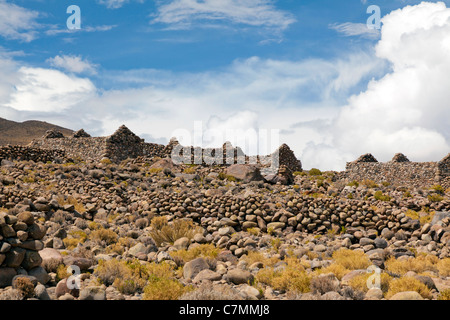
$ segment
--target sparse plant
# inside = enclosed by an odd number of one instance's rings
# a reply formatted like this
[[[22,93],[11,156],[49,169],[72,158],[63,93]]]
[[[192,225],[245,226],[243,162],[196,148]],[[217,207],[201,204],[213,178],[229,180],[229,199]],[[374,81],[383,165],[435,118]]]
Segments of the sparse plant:
[[[192,239],[195,234],[201,232],[201,228],[194,225],[192,221],[183,219],[175,220],[169,224],[165,217],[154,217],[151,222],[152,231],[150,231],[150,235],[157,245],[160,246],[164,242],[172,244],[177,240],[183,237],[188,237],[186,238]]]
[[[380,186],[374,181],[369,179],[365,179],[360,183],[362,184],[368,188],[377,188]]]
[[[354,180],[347,184],[347,186],[353,187],[357,187],[355,188],[359,187],[359,185],[358,181]]]
[[[16,281],[15,283],[17,290],[19,290],[24,298],[30,298],[34,297],[34,286],[30,279],[25,277],[20,277],[15,280]]]
[[[382,191],[380,190],[375,192],[374,197],[376,200],[385,201],[390,201],[391,199],[391,197],[387,195],[384,195]]]
[[[184,263],[188,262],[196,258],[201,257],[213,259],[216,258],[220,250],[212,244],[202,244],[187,250],[185,249],[174,251],[169,253],[171,257],[180,259]]]
[[[417,257],[412,257],[406,260],[399,260],[394,257],[390,257],[385,263],[386,270],[399,274],[403,275],[409,271],[413,271],[417,273],[422,273],[426,271],[438,271],[437,265],[439,258],[433,255],[420,255]]]
[[[365,269],[371,265],[369,258],[362,252],[348,249],[341,249],[334,252],[332,256],[335,263],[349,270]]]
[[[412,291],[418,292],[423,298],[428,299],[432,298],[431,292],[427,286],[417,279],[412,277],[404,277],[392,280],[389,284],[389,289],[385,296],[388,300],[397,293],[401,292]]]
[[[309,170],[309,172],[308,172],[310,176],[318,176],[322,175],[322,174],[321,170],[320,170],[316,168],[311,168],[313,169]]]
[[[109,229],[108,229],[100,228],[102,229],[93,230],[90,235],[90,240],[94,241],[99,243],[104,242],[108,245],[110,245],[117,242],[118,236],[115,232]]]
[[[436,193],[442,195],[446,194],[445,193],[445,189],[440,185],[434,185],[431,189]]]
[[[200,287],[194,290],[182,294],[179,300],[199,300],[203,301],[212,300],[227,300],[232,301],[239,300],[243,300],[243,298],[239,291],[228,285],[223,284],[215,285],[211,283],[203,283]]]
[[[366,293],[369,289],[367,285],[367,281],[372,274],[371,273],[367,273],[365,274],[357,275],[349,281],[349,286],[353,288],[354,290],[358,290],[363,292]],[[389,275],[386,273],[381,273],[380,276],[380,283],[381,289],[384,294],[389,290],[389,284],[390,282],[393,278]]]
[[[256,281],[270,286],[276,290],[290,291],[300,293],[305,293],[310,291],[310,283],[311,279],[298,259],[294,258],[287,258],[285,266],[276,268],[272,267],[267,267],[259,271],[256,276]]]
[[[450,299],[450,289],[444,289],[446,290],[442,290],[437,298],[437,300],[442,300],[449,301]]]
[[[444,198],[444,197],[438,194],[434,193],[429,195],[427,196],[429,197],[427,197],[430,202],[440,202],[445,199]]]

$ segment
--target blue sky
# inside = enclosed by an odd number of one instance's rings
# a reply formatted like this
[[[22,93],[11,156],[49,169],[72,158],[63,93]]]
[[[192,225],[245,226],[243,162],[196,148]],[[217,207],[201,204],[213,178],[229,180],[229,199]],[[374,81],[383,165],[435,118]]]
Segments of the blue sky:
[[[448,2],[429,1],[425,7],[419,1],[319,0],[314,1],[292,0],[79,0],[75,1],[45,0],[0,0],[0,75],[10,80],[0,81],[0,116],[15,120],[39,119],[77,129],[83,127],[94,135],[107,135],[123,122],[149,141],[166,143],[176,128],[192,129],[194,121],[203,121],[205,127],[225,129],[265,128],[281,130],[280,142],[287,142],[308,166],[339,169],[363,151],[372,152],[382,160],[388,160],[394,150],[412,154],[413,158],[422,161],[446,155],[449,143],[448,120],[434,127],[435,118],[419,117],[414,122],[398,123],[398,115],[390,111],[394,121],[379,134],[379,128],[373,124],[361,125],[367,119],[349,118],[346,114],[350,108],[359,115],[366,104],[376,103],[369,100],[371,83],[376,88],[399,74],[395,52],[379,50],[393,39],[393,30],[419,11],[421,22],[442,25],[435,21],[438,15],[446,16]],[[365,23],[370,16],[366,11],[370,5],[380,6],[382,16],[391,16],[382,30],[369,30]],[[81,7],[81,30],[66,30],[67,7],[74,4]],[[342,146],[336,141],[338,134],[347,139],[357,136],[366,137],[362,142],[349,142],[357,147]],[[428,147],[430,138],[439,142],[431,149],[417,150],[416,134],[424,138],[423,145]],[[395,97],[386,98],[386,105],[397,99],[408,102],[410,98],[391,92]],[[367,129],[363,132],[346,131],[360,125]],[[440,108],[436,118],[441,118],[449,112]],[[414,30],[403,31],[411,36],[420,36]],[[383,144],[383,139],[391,139],[392,143]],[[405,7],[418,9],[409,12]],[[419,90],[426,97],[429,92]],[[420,105],[417,112],[425,112]],[[431,30],[434,36],[440,30]]]

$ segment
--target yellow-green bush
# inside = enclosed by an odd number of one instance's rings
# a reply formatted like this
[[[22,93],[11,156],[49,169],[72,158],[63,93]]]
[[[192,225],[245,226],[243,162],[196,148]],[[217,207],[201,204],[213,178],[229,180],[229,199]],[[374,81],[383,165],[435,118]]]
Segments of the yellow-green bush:
[[[349,281],[349,286],[356,290],[362,291],[363,292],[367,292],[369,289],[367,285],[367,281],[369,277],[373,275],[373,273],[369,273],[365,274],[357,275]],[[380,281],[381,289],[385,294],[389,289],[389,284],[392,279],[392,277],[385,273],[381,273],[380,276]]]
[[[414,257],[404,260],[395,259],[395,257],[391,257],[385,262],[385,266],[386,270],[402,275],[403,275],[409,271],[413,271],[417,273],[421,273],[427,271],[437,271],[437,263],[439,262],[439,258],[435,256],[431,255],[419,255],[418,257]]]
[[[362,252],[348,249],[341,249],[334,252],[332,256],[334,263],[343,267],[349,270],[365,269],[371,265],[369,258]]]
[[[216,258],[220,250],[212,244],[203,244],[187,250],[185,249],[170,252],[169,254],[172,258],[176,258],[181,259],[185,263],[190,261],[199,257],[209,258],[213,259]]]
[[[416,278],[410,277],[404,277],[392,280],[389,284],[389,289],[385,296],[388,300],[397,293],[401,292],[412,291],[418,292],[423,298],[427,299],[431,299],[432,295],[428,287]]]
[[[183,237],[188,237],[186,238],[192,239],[195,234],[201,232],[201,228],[194,225],[192,221],[182,219],[176,220],[169,224],[166,217],[154,217],[151,222],[152,232],[151,230],[150,235],[157,245],[160,246],[163,242],[173,244],[177,240]]]
[[[175,271],[172,266],[164,262],[159,264],[154,263],[146,264],[145,265],[136,260],[127,262],[114,259],[108,261],[100,260],[98,265],[94,273],[98,278],[100,282],[106,285],[112,285],[117,288],[120,292],[127,294],[132,294],[136,292],[142,292],[146,286],[158,280],[175,280]]]
[[[270,286],[276,290],[280,290],[299,293],[305,293],[310,291],[310,285],[311,277],[307,273],[299,260],[295,258],[286,258],[287,265],[284,267],[276,269],[272,267],[267,267],[259,271],[256,276],[256,281]]]
[[[437,268],[439,272],[440,276],[445,277],[450,277],[450,258],[446,258],[439,260],[439,262],[437,264]]]
[[[118,236],[114,231],[107,229],[102,228],[92,231],[90,235],[90,238],[92,241],[101,242],[105,241],[106,245],[110,245],[117,242]]]
[[[444,289],[446,290],[442,290],[439,295],[437,299],[438,300],[444,300],[449,301],[450,299],[450,289]]]
[[[189,286],[185,287],[178,281],[174,279],[164,278],[155,278],[151,279],[144,289],[143,300],[177,300],[184,294],[188,292],[193,290],[193,288]]]

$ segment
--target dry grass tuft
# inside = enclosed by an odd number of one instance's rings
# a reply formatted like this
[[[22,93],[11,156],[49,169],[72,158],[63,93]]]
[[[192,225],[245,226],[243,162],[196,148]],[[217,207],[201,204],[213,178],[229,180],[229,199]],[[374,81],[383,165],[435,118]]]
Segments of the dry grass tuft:
[[[287,258],[286,261],[288,265],[276,268],[272,267],[267,267],[259,271],[256,276],[256,281],[270,286],[276,290],[290,291],[300,293],[305,293],[310,291],[310,285],[311,277],[306,272],[300,261],[295,258]]]
[[[397,293],[401,292],[412,291],[418,292],[423,298],[427,299],[431,299],[432,295],[428,287],[424,284],[418,280],[412,277],[404,277],[392,280],[389,284],[389,289],[385,296],[388,300]]]
[[[203,283],[200,287],[192,291],[183,294],[178,300],[199,300],[203,301],[208,300],[227,300],[232,301],[237,300],[241,300],[243,299],[237,290],[232,287],[228,285],[214,285],[211,283]]]
[[[356,290],[366,293],[369,289],[367,285],[367,281],[372,274],[373,273],[369,273],[365,274],[362,274],[355,277],[349,281],[349,286]],[[380,275],[381,281],[380,280],[381,290],[382,290],[384,294],[389,290],[389,284],[392,279],[393,278],[389,275],[385,273],[381,273]]]
[[[187,250],[185,249],[169,252],[170,256],[175,259],[180,259],[183,264],[200,257],[215,259],[221,250],[217,248],[212,244],[203,244]]]
[[[362,252],[348,249],[341,249],[334,252],[332,256],[335,264],[339,265],[349,270],[365,269],[371,265],[369,258]]]
[[[417,273],[422,273],[426,271],[438,271],[436,264],[439,262],[439,258],[435,256],[431,255],[421,255],[417,257],[404,260],[399,260],[394,257],[390,257],[385,263],[386,270],[402,275],[403,275],[409,271],[413,271]],[[445,270],[445,263],[441,267]]]
[[[439,262],[437,264],[437,268],[439,272],[440,276],[445,277],[450,277],[450,258],[446,258],[439,260]]]
[[[157,245],[157,247],[164,243],[168,243],[173,244],[177,240],[183,237],[187,237],[191,240],[196,233],[201,233],[201,228],[194,225],[192,221],[182,219],[173,221],[169,224],[166,217],[162,216],[153,218],[151,222],[152,232],[151,230],[150,235]]]

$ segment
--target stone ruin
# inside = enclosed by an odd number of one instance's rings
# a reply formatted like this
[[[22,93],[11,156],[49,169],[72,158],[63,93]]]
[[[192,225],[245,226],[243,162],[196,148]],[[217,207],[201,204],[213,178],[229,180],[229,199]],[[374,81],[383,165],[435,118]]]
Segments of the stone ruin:
[[[352,181],[374,180],[376,183],[387,182],[393,185],[419,187],[430,187],[434,185],[441,185],[445,188],[450,188],[450,154],[445,157],[439,162],[412,162],[404,155],[398,152],[391,161],[383,163],[377,161],[373,155],[369,154],[362,155],[355,161],[347,163],[345,172],[343,172],[343,178],[350,182]]]
[[[44,248],[42,240],[46,233],[46,228],[40,224],[36,224],[32,213],[28,211],[23,211],[16,215],[0,212],[0,288],[10,285],[14,281],[14,277],[19,274],[23,274],[23,270],[27,271],[28,276],[33,276],[40,281],[45,283],[49,280],[41,277],[49,277],[41,265],[42,259],[38,252]]]
[[[82,129],[74,133],[72,137],[67,137],[54,130],[48,131],[42,138],[33,140],[29,147],[45,150],[59,150],[64,153],[68,160],[89,161],[97,162],[108,157],[112,162],[118,163],[129,158],[153,158],[157,157],[161,158],[170,157],[182,163],[205,165],[230,165],[238,163],[243,164],[256,164],[262,167],[262,171],[267,170],[266,174],[278,174],[278,170],[281,166],[284,175],[288,172],[302,171],[301,161],[296,158],[294,153],[285,143],[272,154],[264,156],[248,156],[238,147],[233,147],[228,141],[220,148],[204,148],[188,146],[183,146],[173,137],[167,145],[151,143],[146,142],[123,125],[111,135],[107,137],[92,137]]]

